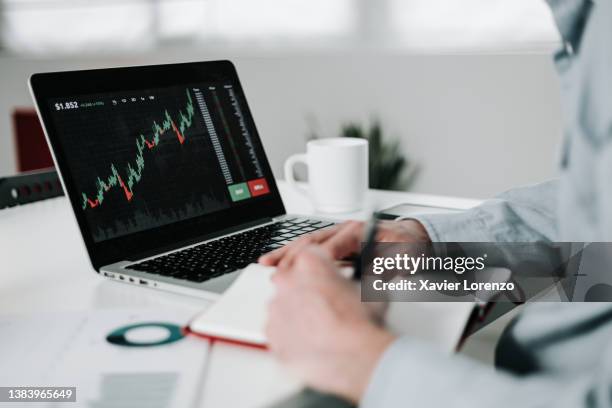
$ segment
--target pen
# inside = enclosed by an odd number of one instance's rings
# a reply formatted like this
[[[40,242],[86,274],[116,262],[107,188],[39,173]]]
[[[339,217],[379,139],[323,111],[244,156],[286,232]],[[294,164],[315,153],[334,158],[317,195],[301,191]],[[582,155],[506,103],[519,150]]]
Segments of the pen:
[[[353,264],[354,270],[353,275],[353,279],[357,280],[361,279],[362,273],[362,265],[364,261],[368,257],[376,243],[377,227],[378,222],[377,218],[373,215],[367,223],[366,223],[362,242],[364,242],[362,249],[360,254],[355,257]]]

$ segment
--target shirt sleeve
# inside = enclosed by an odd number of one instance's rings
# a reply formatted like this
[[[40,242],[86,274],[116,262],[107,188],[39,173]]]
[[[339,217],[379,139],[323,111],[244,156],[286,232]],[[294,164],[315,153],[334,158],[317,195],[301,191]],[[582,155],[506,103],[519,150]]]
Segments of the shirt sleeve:
[[[430,214],[410,217],[417,220],[424,226],[433,242],[552,242],[556,240],[557,233],[556,228],[557,199],[558,181],[554,180],[546,182],[510,190],[472,209],[460,213],[438,214]]]
[[[407,338],[400,338],[391,345],[383,355],[371,378],[360,404],[362,408],[381,408],[407,406],[423,408],[434,407],[475,408],[485,407],[512,408],[538,408],[588,407],[593,408],[610,406],[610,383],[609,368],[606,374],[594,367],[592,371],[569,376],[536,375],[521,377],[497,371],[492,368],[458,355],[448,356],[418,341]],[[607,357],[607,363],[612,363]]]

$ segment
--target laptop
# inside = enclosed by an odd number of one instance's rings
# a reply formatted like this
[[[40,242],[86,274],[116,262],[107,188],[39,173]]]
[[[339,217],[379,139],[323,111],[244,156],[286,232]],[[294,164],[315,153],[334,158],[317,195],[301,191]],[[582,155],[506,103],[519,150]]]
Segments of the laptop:
[[[55,164],[72,207],[94,270],[102,276],[130,284],[216,299],[237,277],[243,268],[264,253],[280,247],[301,236],[333,224],[329,220],[287,215],[234,65],[229,60],[176,64],[33,74],[29,80],[30,89],[50,147]]]

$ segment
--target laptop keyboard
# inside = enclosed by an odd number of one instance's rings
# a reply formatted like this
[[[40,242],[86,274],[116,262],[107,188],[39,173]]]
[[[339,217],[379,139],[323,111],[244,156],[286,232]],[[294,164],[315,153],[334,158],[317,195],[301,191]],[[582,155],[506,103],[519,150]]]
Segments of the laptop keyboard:
[[[127,266],[126,269],[134,270],[196,282],[202,282],[240,269],[257,260],[260,255],[280,247],[303,235],[334,224],[333,223],[301,218],[293,218],[222,238],[162,256]]]

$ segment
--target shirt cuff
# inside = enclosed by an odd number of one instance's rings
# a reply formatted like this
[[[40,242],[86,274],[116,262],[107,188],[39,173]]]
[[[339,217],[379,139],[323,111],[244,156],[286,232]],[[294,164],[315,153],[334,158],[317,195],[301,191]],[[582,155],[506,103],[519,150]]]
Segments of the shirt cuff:
[[[486,228],[485,222],[478,212],[477,208],[459,213],[453,213],[435,214],[417,215],[409,217],[421,223],[427,232],[432,242],[489,242],[490,238]]]

